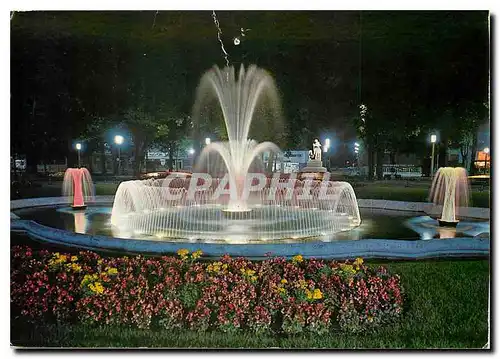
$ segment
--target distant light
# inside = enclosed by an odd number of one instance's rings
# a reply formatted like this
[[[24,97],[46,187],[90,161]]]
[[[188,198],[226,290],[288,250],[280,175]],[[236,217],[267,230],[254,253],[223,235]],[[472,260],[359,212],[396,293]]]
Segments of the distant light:
[[[431,143],[435,143],[437,139],[437,136],[433,134],[432,136],[431,134]]]
[[[330,147],[330,140],[328,137],[325,141],[325,145],[326,147]]]
[[[360,146],[358,142],[355,142],[354,145],[355,147],[359,147]]]
[[[240,39],[237,37],[235,37],[234,40],[234,45],[239,45],[240,43]]]
[[[192,148],[190,148],[188,152],[189,152],[189,154],[193,155],[195,152],[196,151]]]
[[[211,139],[208,137],[206,138],[205,139],[205,144],[208,145],[211,143]]]
[[[488,154],[489,152],[489,148],[487,147],[485,148],[484,148],[483,152],[484,150],[484,153]]]
[[[82,146],[81,143],[76,143],[75,147],[77,151],[81,150]]]
[[[353,151],[356,153],[358,153],[358,149],[357,148]]]
[[[115,144],[120,145],[124,142],[124,137],[120,135],[116,135],[114,138],[114,140]]]

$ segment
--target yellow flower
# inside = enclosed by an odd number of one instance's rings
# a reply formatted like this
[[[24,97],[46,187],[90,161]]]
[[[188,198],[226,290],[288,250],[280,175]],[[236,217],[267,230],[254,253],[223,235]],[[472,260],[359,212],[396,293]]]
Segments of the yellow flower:
[[[99,276],[96,274],[91,274],[93,275],[86,274],[83,279],[81,283],[81,287],[84,287],[85,285],[89,285],[88,286],[97,280],[98,280]]]
[[[102,294],[104,292],[104,288],[100,282],[96,282],[94,283],[90,283],[88,286],[91,291],[98,294]]]
[[[353,265],[341,263],[340,265],[339,265],[342,270],[343,271],[348,274],[354,274],[356,273],[356,269],[353,266]]]
[[[373,317],[372,316],[368,316],[367,318],[369,322],[372,322],[373,321]]]
[[[75,263],[72,263],[71,265],[71,269],[75,272],[80,272],[82,270],[81,266]]]
[[[304,289],[307,287],[307,282],[305,280],[301,279],[298,282],[298,287]]]
[[[302,255],[299,254],[299,255],[294,256],[292,259],[292,261],[294,264],[303,262],[303,258]]]
[[[100,258],[97,262],[98,265],[101,265],[103,262],[102,258],[101,260]]]
[[[248,269],[246,272],[246,276],[253,276],[255,273],[255,271],[253,270]]]
[[[179,249],[177,252],[177,254],[182,258],[180,259],[185,259],[189,252],[189,250],[185,249]]]
[[[311,300],[313,297],[313,295],[311,291],[307,289],[306,288],[305,292],[308,300],[309,299]]]
[[[319,289],[314,289],[314,291],[313,296],[312,294],[313,299],[322,299],[323,296],[321,290]]]
[[[78,257],[76,256],[71,256],[71,262],[74,262],[78,260]]]
[[[100,282],[96,282],[95,285],[96,292],[99,294],[102,294],[104,292],[104,288]]]
[[[227,264],[222,265],[222,263],[220,262],[215,262],[213,263],[208,265],[207,268],[207,272],[212,272],[217,273],[220,271],[221,267],[224,269],[225,269],[227,268]]]
[[[362,265],[364,261],[363,260],[361,257],[360,257],[356,258],[356,259],[354,263],[357,265]]]
[[[61,265],[64,265],[67,259],[67,256],[63,255],[60,255],[60,253],[54,253],[52,257],[48,262],[48,266],[52,269]],[[70,269],[70,265],[68,264],[66,264],[66,268],[69,270]]]
[[[114,275],[118,274],[118,270],[115,268],[110,268],[107,270],[107,274],[110,275]]]
[[[280,286],[277,290],[278,294],[284,294],[286,293],[286,289]]]
[[[285,279],[282,279],[281,282],[283,284],[285,284],[289,282]]]
[[[193,260],[194,259],[197,259],[204,253],[200,250],[196,250],[198,251],[193,252],[191,256]]]

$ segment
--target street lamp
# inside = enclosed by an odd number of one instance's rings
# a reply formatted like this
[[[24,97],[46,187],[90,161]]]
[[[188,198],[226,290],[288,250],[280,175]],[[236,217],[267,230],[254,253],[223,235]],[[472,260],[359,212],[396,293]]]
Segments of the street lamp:
[[[487,171],[487,157],[489,152],[489,148],[487,147],[485,148],[484,148],[483,152],[485,153],[484,168],[484,172],[486,175]]]
[[[82,167],[81,166],[80,155],[80,151],[82,147],[81,143],[76,143],[75,147],[77,151],[78,157],[78,168]]]
[[[118,174],[120,174],[121,166],[121,150],[120,146],[123,142],[124,141],[124,137],[120,135],[116,135],[114,138],[114,141],[115,143],[118,147]]]
[[[196,151],[192,148],[191,147],[188,151],[190,155],[193,155],[195,152]]]
[[[327,152],[330,146],[330,140],[328,137],[325,141],[324,152]]]
[[[432,134],[430,140],[431,138],[432,147],[431,164],[431,178],[433,178],[434,170],[434,159],[435,145],[437,138],[438,137],[434,134]]]

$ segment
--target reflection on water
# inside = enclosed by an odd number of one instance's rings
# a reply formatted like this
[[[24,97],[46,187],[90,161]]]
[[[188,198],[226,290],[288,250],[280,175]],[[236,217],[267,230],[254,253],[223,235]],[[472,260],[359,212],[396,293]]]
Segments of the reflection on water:
[[[80,211],[75,211],[77,212],[73,213],[74,219],[74,224],[75,232],[78,233],[85,234],[87,231],[87,218],[84,212]]]
[[[326,242],[334,240],[360,240],[370,238],[416,240],[444,239],[458,237],[489,236],[489,222],[460,221],[456,228],[439,227],[438,221],[428,216],[415,216],[416,213],[391,211],[361,209],[361,215],[362,221],[360,226],[348,231],[338,233],[333,237],[328,236],[303,239],[291,238],[283,240],[270,241],[266,238],[256,241],[241,241],[241,243],[262,243],[262,241],[288,243],[308,241],[314,242],[321,241]],[[122,233],[119,229],[112,227],[110,222],[111,212],[111,207],[97,206],[90,206],[83,210],[74,211],[71,207],[43,207],[18,210],[14,212],[23,219],[34,220],[43,225],[84,234],[110,236],[121,238],[129,238],[162,241],[175,241],[177,240],[163,236],[149,236],[139,233]],[[181,241],[193,243],[199,242],[195,232]],[[204,242],[217,243],[224,243],[225,239],[219,240],[214,240]],[[229,239],[233,244],[237,238],[233,237]]]
[[[76,210],[70,207],[51,208],[52,212],[56,210],[57,220],[50,220],[51,215],[46,208],[44,212],[37,209],[34,216],[29,215],[28,218],[33,219],[42,224],[71,231],[82,234],[102,235],[113,236],[109,222],[109,218],[111,214],[111,209],[108,207],[90,207],[90,206],[85,209],[80,209]]]
[[[456,228],[452,227],[440,227],[442,228],[438,228],[439,236],[439,238],[443,239],[444,238],[452,238],[456,237]]]
[[[426,240],[439,238],[440,239],[462,237],[489,236],[490,230],[489,222],[483,221],[461,221],[457,224],[456,228],[452,227],[443,227],[439,226],[439,221],[428,216],[420,216],[409,219],[405,222],[406,226],[419,234],[421,239]]]

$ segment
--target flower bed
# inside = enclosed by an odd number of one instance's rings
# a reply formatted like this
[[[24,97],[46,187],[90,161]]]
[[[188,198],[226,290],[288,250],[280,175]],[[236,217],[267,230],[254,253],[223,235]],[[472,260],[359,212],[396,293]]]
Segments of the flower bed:
[[[215,330],[230,332],[245,330],[256,333],[279,332],[290,334],[305,332],[321,334],[334,330],[357,332],[369,330],[393,322],[401,315],[403,300],[399,276],[389,274],[384,267],[373,269],[364,265],[361,258],[351,261],[341,262],[306,259],[297,254],[290,262],[277,256],[260,262],[226,256],[217,261],[199,261],[201,251],[190,253],[186,250],[179,250],[177,257],[146,258],[141,256],[113,258],[105,258],[88,251],[74,255],[34,251],[27,247],[15,246],[11,254],[11,298],[13,312],[30,321],[79,322],[94,325],[128,325],[141,328],[158,327],[166,329],[187,328],[198,331]]]

